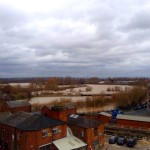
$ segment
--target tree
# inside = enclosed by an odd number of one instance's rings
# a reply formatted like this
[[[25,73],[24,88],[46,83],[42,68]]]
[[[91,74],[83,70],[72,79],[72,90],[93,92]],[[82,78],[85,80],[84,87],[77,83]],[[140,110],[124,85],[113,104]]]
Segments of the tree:
[[[50,77],[46,83],[46,89],[51,90],[58,90],[58,79],[56,77],[52,77],[51,79]]]

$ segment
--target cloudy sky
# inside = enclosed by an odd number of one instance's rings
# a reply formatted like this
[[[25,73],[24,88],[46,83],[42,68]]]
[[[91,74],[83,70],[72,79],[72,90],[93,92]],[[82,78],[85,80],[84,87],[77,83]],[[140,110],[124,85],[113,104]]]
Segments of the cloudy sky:
[[[0,0],[0,77],[17,77],[60,76],[91,77],[89,76],[108,77],[144,77],[142,76],[150,77],[150,0]]]

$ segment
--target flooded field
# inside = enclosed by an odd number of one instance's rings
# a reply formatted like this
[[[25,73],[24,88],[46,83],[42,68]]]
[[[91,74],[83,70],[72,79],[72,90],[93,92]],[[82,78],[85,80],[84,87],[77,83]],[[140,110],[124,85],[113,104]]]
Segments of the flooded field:
[[[59,102],[62,100],[71,100],[72,102],[79,101],[79,100],[82,101],[86,100],[87,98],[91,98],[92,100],[92,97],[86,96],[59,96],[57,97],[35,97],[30,100],[30,103],[33,104],[37,103],[40,104],[44,104],[56,101],[60,101]]]

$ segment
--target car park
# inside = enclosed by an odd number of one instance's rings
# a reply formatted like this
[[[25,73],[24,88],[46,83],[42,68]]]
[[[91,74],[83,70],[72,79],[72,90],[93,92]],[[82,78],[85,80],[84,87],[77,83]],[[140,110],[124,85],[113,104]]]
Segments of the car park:
[[[109,144],[115,144],[117,142],[118,138],[117,136],[111,136],[109,139]]]
[[[120,145],[124,145],[126,142],[126,138],[124,137],[118,137],[117,144]]]
[[[137,142],[137,138],[134,137],[132,138],[133,137],[127,139],[127,146],[130,147],[134,147]]]

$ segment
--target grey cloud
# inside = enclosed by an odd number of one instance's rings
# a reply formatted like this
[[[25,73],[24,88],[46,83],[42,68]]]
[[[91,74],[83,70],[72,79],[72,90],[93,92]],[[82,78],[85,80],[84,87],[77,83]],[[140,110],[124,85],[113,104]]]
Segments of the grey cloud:
[[[150,46],[149,41],[150,30],[148,9],[150,6],[148,1],[133,0],[132,3],[130,0],[124,1],[114,0],[113,2],[110,0],[102,1],[96,0],[78,1],[65,1],[64,5],[59,8],[36,12],[30,12],[12,7],[12,5],[0,5],[0,54],[0,76],[52,76],[50,75],[59,76],[104,76],[136,76],[136,74],[140,76],[140,72],[143,71],[142,75],[149,75],[148,68],[149,68],[148,64],[150,56],[149,50]]]

